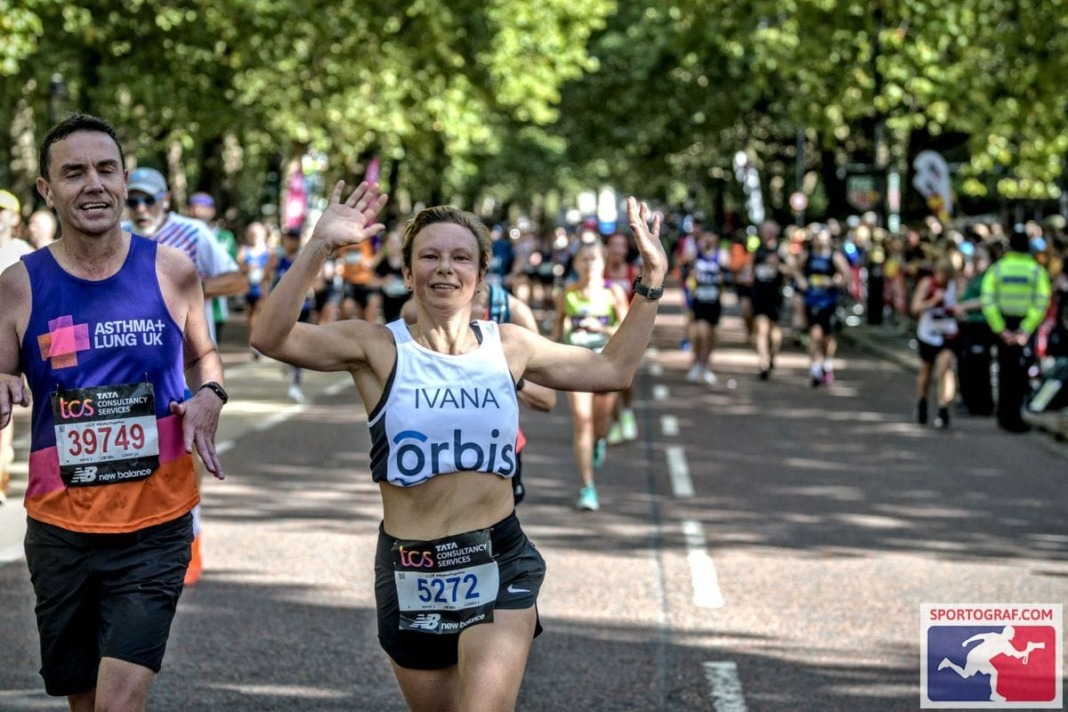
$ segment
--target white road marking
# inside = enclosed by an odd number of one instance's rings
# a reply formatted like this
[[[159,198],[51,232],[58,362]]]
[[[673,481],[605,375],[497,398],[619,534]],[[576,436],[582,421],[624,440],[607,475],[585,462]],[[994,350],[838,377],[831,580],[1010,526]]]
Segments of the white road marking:
[[[234,447],[234,441],[228,440],[216,444],[215,449],[217,455],[221,455],[230,450]]]
[[[741,687],[736,664],[729,661],[710,661],[703,663],[705,674],[710,686],[710,690],[715,712],[747,712],[747,708]]]
[[[21,543],[10,546],[0,552],[0,565],[21,560],[24,555],[24,545]]]
[[[336,395],[347,388],[355,386],[351,378],[345,378],[336,382],[324,390],[324,393],[331,396]]]
[[[692,481],[689,474],[684,448],[680,446],[668,446],[665,451],[669,473],[671,480],[674,497],[684,498],[693,497],[695,493]]]
[[[702,525],[694,520],[686,520],[682,523],[686,542],[688,560],[691,572],[691,578],[694,591],[694,604],[699,607],[706,608],[721,608],[726,604],[719,585],[718,576],[713,560],[707,553],[705,535]]]
[[[653,398],[655,401],[662,402],[668,400],[670,393],[668,387],[662,384],[658,384],[653,386]]]
[[[306,409],[305,405],[294,405],[280,411],[256,424],[252,429],[256,431],[264,431],[282,423]]]
[[[679,426],[677,417],[670,415],[665,415],[661,417],[661,428],[664,436],[675,437],[679,435]]]

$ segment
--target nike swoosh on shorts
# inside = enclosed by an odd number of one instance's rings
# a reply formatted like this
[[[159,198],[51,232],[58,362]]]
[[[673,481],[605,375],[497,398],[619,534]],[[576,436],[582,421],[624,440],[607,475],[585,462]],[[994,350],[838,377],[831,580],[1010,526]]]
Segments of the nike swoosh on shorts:
[[[523,593],[528,593],[531,591],[527,589],[516,588],[511,584],[506,588],[507,592],[512,594]]]

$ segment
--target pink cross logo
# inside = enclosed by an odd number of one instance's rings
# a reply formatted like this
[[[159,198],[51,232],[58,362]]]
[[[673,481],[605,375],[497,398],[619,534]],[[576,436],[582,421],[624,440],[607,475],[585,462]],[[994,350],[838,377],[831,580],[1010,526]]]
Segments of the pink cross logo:
[[[38,336],[38,341],[42,356],[42,360],[51,359],[51,368],[56,369],[67,368],[78,364],[77,352],[90,349],[90,343],[87,324],[73,324],[73,316],[62,316],[49,322],[49,333]]]

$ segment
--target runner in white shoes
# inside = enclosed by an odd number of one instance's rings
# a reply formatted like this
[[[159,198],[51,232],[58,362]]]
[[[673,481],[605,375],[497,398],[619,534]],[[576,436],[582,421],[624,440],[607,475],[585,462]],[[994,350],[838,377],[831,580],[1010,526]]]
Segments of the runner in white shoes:
[[[726,253],[721,247],[719,234],[703,226],[697,238],[695,255],[690,268],[690,289],[692,297],[692,311],[693,315],[692,344],[693,362],[687,374],[687,381],[712,385],[718,381],[710,366],[710,360],[716,341],[716,330],[722,314],[721,298],[725,276]]]
[[[604,247],[598,239],[580,243],[573,260],[573,267],[577,277],[557,298],[556,317],[552,334],[553,339],[599,352],[603,349],[626,315],[628,308],[626,296],[618,285],[610,285],[604,278]],[[573,452],[581,484],[578,509],[596,511],[600,507],[594,478],[595,470],[602,466],[606,456],[606,438],[618,392],[569,392],[567,396],[573,419]]]

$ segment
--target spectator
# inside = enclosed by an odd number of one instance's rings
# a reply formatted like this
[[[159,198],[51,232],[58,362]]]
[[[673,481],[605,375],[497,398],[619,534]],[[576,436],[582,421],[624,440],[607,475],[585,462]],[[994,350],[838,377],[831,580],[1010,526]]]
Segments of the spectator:
[[[218,342],[210,298],[218,296],[240,295],[247,287],[247,282],[235,263],[217,242],[210,227],[200,220],[183,216],[170,210],[171,195],[165,178],[159,171],[151,168],[138,168],[129,174],[126,204],[138,233],[162,245],[182,249],[193,262],[202,282],[205,316],[212,341]],[[193,509],[193,532],[192,557],[184,585],[192,585],[199,579],[202,570],[200,504]],[[202,468],[197,464],[197,484],[199,489],[202,478]]]
[[[15,195],[5,190],[0,190],[0,273],[19,261],[22,256],[31,252],[31,247],[25,242],[17,237],[16,232],[21,221],[21,204]],[[9,423],[0,428],[0,505],[6,501],[10,480],[10,469],[14,460],[13,437],[13,426]]]
[[[49,209],[38,209],[32,213],[27,223],[27,230],[29,241],[34,250],[49,246],[56,239],[58,224],[54,214]]]
[[[217,241],[231,258],[236,261],[239,248],[235,234],[224,226],[220,221],[216,220],[216,209],[214,197],[203,192],[195,192],[188,199],[188,211],[190,216],[206,223],[214,232]],[[229,301],[227,296],[216,296],[211,299],[212,313],[217,342],[222,340],[222,331],[229,316]]]
[[[1023,402],[1029,390],[1028,373],[1030,358],[1029,346],[1033,334],[1045,316],[1051,293],[1048,275],[1031,254],[1030,240],[1024,229],[1015,229],[1009,240],[1009,252],[988,270],[983,279],[981,290],[982,310],[986,320],[997,340],[999,374],[998,385],[997,419],[1000,426],[1010,432],[1024,432],[1030,429],[1022,417]]]
[[[974,255],[966,267],[966,283],[956,308],[961,330],[961,343],[958,358],[958,382],[962,403],[969,414],[976,416],[991,416],[994,411],[991,371],[992,360],[991,353],[994,343],[994,337],[982,313],[981,290],[983,278],[992,263],[1001,257],[1002,249],[997,243],[988,247],[976,246]]]

